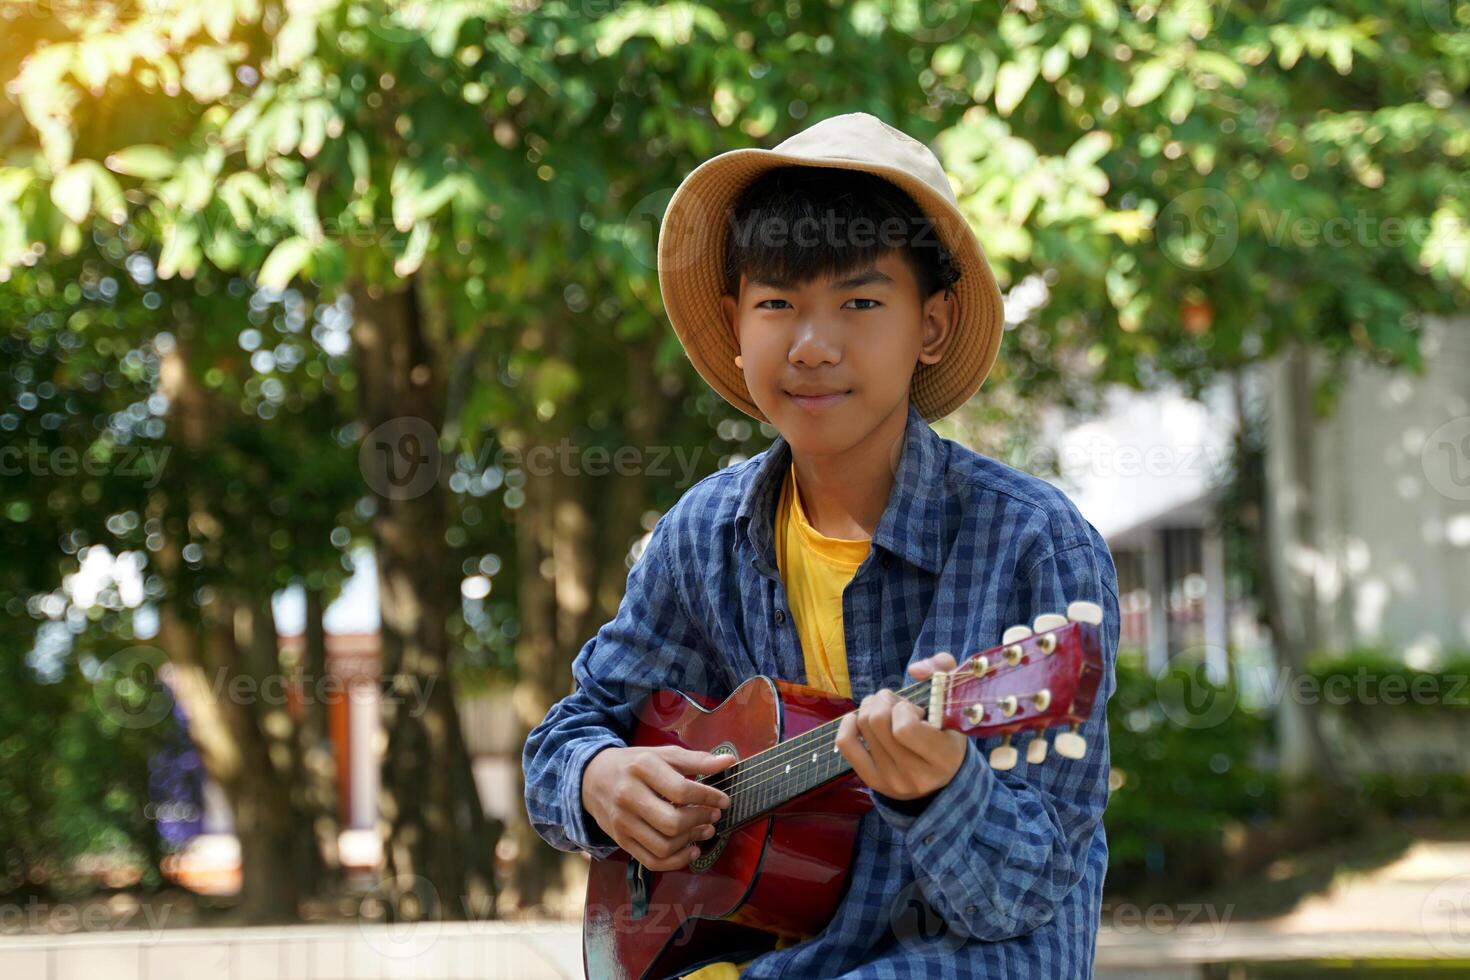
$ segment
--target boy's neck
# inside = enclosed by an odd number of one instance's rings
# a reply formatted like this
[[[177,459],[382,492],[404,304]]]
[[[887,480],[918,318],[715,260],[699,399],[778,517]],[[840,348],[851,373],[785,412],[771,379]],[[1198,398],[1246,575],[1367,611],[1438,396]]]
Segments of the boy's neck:
[[[792,446],[792,457],[802,507],[809,522],[818,532],[828,537],[853,540],[872,537],[888,503],[903,447],[908,415],[908,403],[906,399],[865,438],[844,452],[828,455],[801,454]]]

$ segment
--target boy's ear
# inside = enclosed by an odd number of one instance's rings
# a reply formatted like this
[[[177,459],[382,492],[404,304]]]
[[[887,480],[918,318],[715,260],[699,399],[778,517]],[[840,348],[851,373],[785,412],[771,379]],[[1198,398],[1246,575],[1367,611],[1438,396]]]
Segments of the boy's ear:
[[[738,332],[736,326],[736,313],[739,305],[736,297],[727,293],[722,295],[720,302],[721,312],[727,329],[732,337],[734,337],[738,349]]]
[[[920,363],[933,364],[941,360],[951,343],[959,320],[958,298],[953,290],[939,289],[926,300],[921,312],[921,347],[918,359]]]

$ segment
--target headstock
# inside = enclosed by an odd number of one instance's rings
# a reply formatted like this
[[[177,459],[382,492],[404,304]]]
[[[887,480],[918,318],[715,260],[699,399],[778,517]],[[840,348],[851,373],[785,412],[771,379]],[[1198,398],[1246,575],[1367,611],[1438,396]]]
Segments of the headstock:
[[[1069,604],[1066,616],[1054,613],[1039,615],[1032,626],[1016,625],[1005,630],[1001,644],[970,657],[950,672],[935,672],[930,687],[929,722],[970,735],[1004,735],[1004,742],[992,750],[989,759],[992,769],[1007,771],[1015,766],[1018,752],[1010,743],[1016,732],[1036,731],[1027,749],[1027,763],[1041,763],[1047,755],[1046,728],[1069,724],[1069,730],[1055,736],[1057,755],[1080,760],[1087,748],[1077,730],[1090,714],[1104,669],[1098,628],[1102,621],[1102,608],[1094,602],[1076,601]]]

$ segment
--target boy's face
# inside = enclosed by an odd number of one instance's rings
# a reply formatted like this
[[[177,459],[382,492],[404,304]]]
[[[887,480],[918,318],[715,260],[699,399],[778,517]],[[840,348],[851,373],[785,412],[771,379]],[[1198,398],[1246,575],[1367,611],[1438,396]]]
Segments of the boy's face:
[[[727,325],[736,333],[746,383],[755,404],[796,451],[814,455],[836,454],[854,448],[900,410],[906,416],[910,383],[918,364],[938,362],[948,347],[957,317],[957,301],[940,290],[925,299],[907,261],[896,251],[881,256],[871,268],[804,283],[775,283],[741,276],[739,298],[726,295],[721,302]]]

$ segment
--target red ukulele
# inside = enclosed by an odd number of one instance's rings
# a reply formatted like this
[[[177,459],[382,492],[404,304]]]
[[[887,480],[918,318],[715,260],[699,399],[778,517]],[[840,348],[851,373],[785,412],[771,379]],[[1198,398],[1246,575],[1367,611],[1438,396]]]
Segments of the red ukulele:
[[[732,800],[696,859],[679,871],[650,872],[623,850],[591,863],[584,917],[584,967],[589,977],[605,980],[676,978],[712,961],[740,962],[774,947],[777,937],[808,938],[826,926],[844,893],[860,819],[873,802],[835,743],[841,717],[856,710],[855,702],[817,689],[761,675],[746,680],[723,702],[675,691],[656,691],[642,703],[629,745],[675,745],[741,759],[718,773],[696,777],[720,788]],[[1015,732],[1036,731],[1026,750],[1028,764],[1044,762],[1048,745],[1043,730],[1062,724],[1070,728],[1055,737],[1057,755],[1080,760],[1087,748],[1076,730],[1090,714],[1103,672],[1098,630],[1103,615],[1098,604],[1080,601],[1069,604],[1067,615],[1044,614],[1031,627],[1013,626],[1005,632],[1001,644],[896,693],[927,710],[930,724],[972,735],[1005,735],[988,759],[993,770],[1008,770],[1016,764]]]

